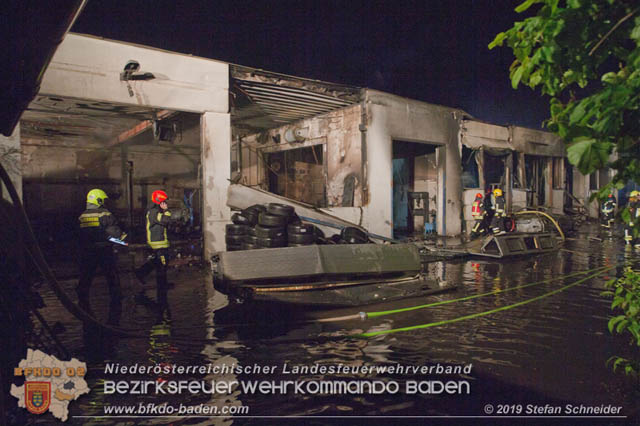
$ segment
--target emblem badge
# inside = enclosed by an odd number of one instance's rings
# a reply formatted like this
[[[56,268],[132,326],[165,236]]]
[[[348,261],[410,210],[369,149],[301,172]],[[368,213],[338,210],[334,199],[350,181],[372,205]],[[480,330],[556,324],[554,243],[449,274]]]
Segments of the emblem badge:
[[[28,411],[34,414],[41,414],[47,411],[50,405],[51,399],[51,382],[25,382],[25,404]]]

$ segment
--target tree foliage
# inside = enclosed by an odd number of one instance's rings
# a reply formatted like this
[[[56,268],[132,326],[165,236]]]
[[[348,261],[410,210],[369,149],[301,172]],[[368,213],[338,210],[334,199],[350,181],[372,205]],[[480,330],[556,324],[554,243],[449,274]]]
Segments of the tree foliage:
[[[506,43],[513,51],[515,59],[510,68],[511,83],[514,89],[522,83],[550,97],[550,117],[546,123],[549,129],[560,136],[567,144],[568,160],[585,175],[603,168],[613,168],[617,172],[611,183],[602,187],[597,195],[602,200],[614,186],[621,189],[629,180],[640,184],[640,2],[636,0],[527,0],[515,9],[529,16],[506,31],[498,34],[490,44],[489,49]],[[640,274],[627,268],[624,277],[609,281],[607,294],[613,298],[612,309],[622,311],[609,321],[609,332],[629,334],[632,345],[640,347]],[[640,363],[614,355],[611,359],[614,371],[620,368],[627,374],[640,376]],[[629,208],[625,208],[620,215],[625,222],[630,222]],[[639,224],[636,220],[634,233],[637,237]]]
[[[611,290],[603,291],[603,295],[611,296],[613,299],[611,306],[613,310],[619,309],[622,312],[609,320],[608,325],[609,332],[628,335],[630,339],[630,344],[640,348],[640,273],[636,273],[629,267],[622,278],[617,279],[613,279],[607,282],[606,287]],[[640,376],[640,361],[623,358],[619,356],[614,356],[609,359],[615,372],[620,367],[627,375]]]
[[[621,188],[628,181],[640,182],[640,3],[636,0],[527,0],[516,8],[517,12],[525,12],[531,15],[495,37],[488,48],[507,44],[513,51],[515,59],[510,68],[511,83],[515,89],[522,83],[550,96],[550,117],[547,123],[548,129],[557,134],[566,142],[569,161],[585,175],[601,168],[610,167],[616,170],[616,175],[611,184]],[[618,154],[615,161],[610,160],[613,152]],[[602,192],[609,191],[607,186]]]

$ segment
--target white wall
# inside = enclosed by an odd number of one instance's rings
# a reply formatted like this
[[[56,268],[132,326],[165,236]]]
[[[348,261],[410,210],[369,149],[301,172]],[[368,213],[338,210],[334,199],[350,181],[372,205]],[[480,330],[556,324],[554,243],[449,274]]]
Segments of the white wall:
[[[69,33],[56,51],[44,75],[39,94],[69,97],[127,104],[141,105],[165,109],[193,112],[213,111],[226,113],[228,109],[228,93],[229,75],[228,64],[220,62],[122,42],[106,40],[90,36]],[[140,72],[152,72],[156,78],[148,81],[129,81],[135,96],[130,97],[126,81],[120,81],[120,74],[128,60],[136,60],[140,65]]]
[[[438,156],[438,196],[437,229],[439,234],[458,235],[461,231],[461,196],[459,138],[458,118],[454,114],[460,114],[459,110],[412,100],[372,90],[366,90],[367,125],[366,142],[369,203],[365,205],[363,215],[363,226],[372,232],[385,236],[391,236],[393,231],[392,216],[392,146],[393,140],[398,140],[439,145]]]
[[[224,250],[224,222],[229,220],[229,210],[226,206],[226,190],[230,173],[231,126],[228,111],[229,67],[227,63],[126,43],[69,33],[60,45],[43,77],[40,95],[65,97],[198,113],[202,114],[202,145],[204,197],[204,242],[207,259],[213,250]],[[120,81],[120,73],[129,59],[140,63],[140,72],[152,72],[156,78],[148,81]],[[129,95],[128,83],[134,95]]]

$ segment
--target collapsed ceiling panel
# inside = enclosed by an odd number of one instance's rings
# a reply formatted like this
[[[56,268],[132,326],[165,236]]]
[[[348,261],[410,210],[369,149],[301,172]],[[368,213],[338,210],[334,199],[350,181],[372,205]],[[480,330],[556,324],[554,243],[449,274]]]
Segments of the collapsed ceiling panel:
[[[231,65],[232,125],[235,134],[241,136],[253,133],[257,133],[325,113],[354,104],[360,101],[361,88],[342,85],[295,77],[235,65]]]
[[[45,139],[51,142],[61,141],[70,142],[81,142],[85,140],[99,141],[111,144],[120,140],[124,134],[138,128],[143,124],[152,122],[155,118],[161,119],[169,114],[165,111],[159,111],[146,107],[127,105],[119,105],[103,102],[44,96],[38,96],[30,104],[21,117],[21,138]]]

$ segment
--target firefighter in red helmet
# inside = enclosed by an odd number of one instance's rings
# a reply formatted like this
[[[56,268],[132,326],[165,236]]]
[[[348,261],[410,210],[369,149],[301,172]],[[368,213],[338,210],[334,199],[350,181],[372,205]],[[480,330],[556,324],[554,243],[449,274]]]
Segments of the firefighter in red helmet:
[[[486,212],[484,206],[483,197],[482,193],[477,193],[474,201],[472,205],[472,216],[475,221],[475,223],[470,234],[471,240],[486,232]]]
[[[152,253],[147,262],[134,272],[139,281],[144,285],[146,276],[148,275],[155,269],[156,273],[157,289],[157,304],[160,315],[168,311],[168,304],[167,293],[168,289],[167,276],[167,270],[169,250],[170,244],[167,235],[167,227],[173,220],[171,211],[168,208],[167,202],[168,197],[165,191],[157,190],[152,193],[151,199],[152,201],[146,213],[146,229],[147,243],[150,248]],[[144,289],[138,296],[144,300]]]

